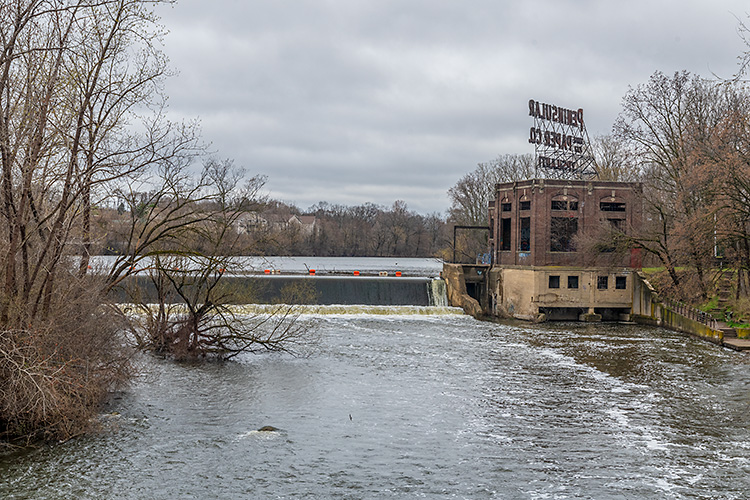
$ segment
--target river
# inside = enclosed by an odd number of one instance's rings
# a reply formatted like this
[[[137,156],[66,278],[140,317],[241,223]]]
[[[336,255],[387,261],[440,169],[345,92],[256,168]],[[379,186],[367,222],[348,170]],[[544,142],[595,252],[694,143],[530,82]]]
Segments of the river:
[[[750,485],[750,357],[664,329],[614,324],[499,324],[480,322],[446,308],[394,308],[305,315],[321,339],[305,358],[278,354],[250,355],[229,363],[179,364],[146,356],[141,359],[142,377],[112,401],[102,417],[105,427],[100,433],[53,446],[0,456],[0,498],[158,498],[500,498],[521,499],[746,498]],[[264,425],[279,427],[279,432],[256,432]]]

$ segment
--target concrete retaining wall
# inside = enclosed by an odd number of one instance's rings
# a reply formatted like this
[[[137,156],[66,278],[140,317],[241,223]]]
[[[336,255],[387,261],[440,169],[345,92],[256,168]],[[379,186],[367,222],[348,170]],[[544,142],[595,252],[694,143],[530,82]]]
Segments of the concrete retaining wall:
[[[642,273],[638,272],[634,276],[634,285],[633,304],[631,320],[638,323],[661,327],[690,334],[720,345],[723,340],[723,332],[711,328],[704,324],[677,313],[661,301],[658,294]]]
[[[465,313],[477,318],[481,317],[484,313],[482,307],[477,300],[470,296],[467,292],[464,270],[462,264],[453,264],[445,263],[443,267],[443,277],[446,283],[446,290],[449,305],[453,307],[461,307]]]

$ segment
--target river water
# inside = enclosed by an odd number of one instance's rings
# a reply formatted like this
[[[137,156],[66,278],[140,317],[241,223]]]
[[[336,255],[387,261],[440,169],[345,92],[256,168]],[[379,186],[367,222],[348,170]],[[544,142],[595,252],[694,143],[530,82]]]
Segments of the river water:
[[[320,343],[305,357],[272,354],[248,356],[230,363],[178,364],[146,356],[141,360],[143,376],[111,403],[102,419],[106,427],[100,433],[53,446],[0,456],[0,498],[9,498],[445,498],[580,498],[603,499],[664,498],[747,498],[750,487],[750,357],[662,329],[612,324],[549,324],[541,326],[479,322],[447,308],[382,308],[311,314],[303,319],[312,322]],[[264,425],[279,427],[279,432],[256,432]]]

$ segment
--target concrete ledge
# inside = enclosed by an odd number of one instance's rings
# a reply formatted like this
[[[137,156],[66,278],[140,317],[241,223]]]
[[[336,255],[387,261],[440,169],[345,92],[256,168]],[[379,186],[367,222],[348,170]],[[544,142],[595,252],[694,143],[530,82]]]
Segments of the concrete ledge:
[[[750,350],[750,340],[744,339],[725,339],[722,343],[724,346],[737,351],[745,351]]]
[[[631,314],[631,321],[636,322],[634,323],[642,324],[650,326],[659,326],[659,321],[655,318],[648,316],[641,315],[635,314]]]
[[[584,313],[579,316],[579,321],[584,322],[601,322],[602,320],[602,316],[601,314],[589,313]]]

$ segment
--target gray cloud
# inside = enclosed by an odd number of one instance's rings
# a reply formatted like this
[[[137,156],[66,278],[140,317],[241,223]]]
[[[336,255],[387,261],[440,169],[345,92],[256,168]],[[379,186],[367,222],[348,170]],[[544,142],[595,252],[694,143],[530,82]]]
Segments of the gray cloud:
[[[530,121],[524,109],[530,97],[568,107],[585,107],[590,136],[608,132],[620,109],[620,101],[629,86],[645,82],[656,69],[669,73],[684,69],[707,76],[729,76],[736,70],[736,58],[745,48],[735,31],[737,24],[733,14],[745,19],[744,5],[738,0],[645,2],[613,2],[564,0],[437,2],[430,0],[275,1],[183,0],[176,7],[159,11],[169,32],[165,49],[179,75],[168,82],[171,111],[175,117],[200,117],[205,135],[221,157],[232,157],[250,172],[268,174],[271,196],[306,207],[319,201],[348,204],[373,203],[389,205],[399,198],[421,213],[447,210],[447,189],[466,172],[500,154],[534,152],[526,140]]]

